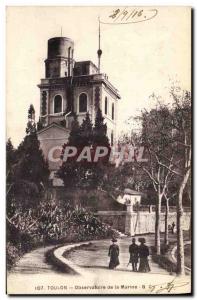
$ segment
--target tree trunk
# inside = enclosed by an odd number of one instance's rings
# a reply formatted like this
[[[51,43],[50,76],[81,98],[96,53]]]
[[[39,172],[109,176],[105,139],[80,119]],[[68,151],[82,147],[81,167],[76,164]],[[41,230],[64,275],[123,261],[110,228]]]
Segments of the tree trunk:
[[[184,247],[183,232],[182,227],[183,209],[182,202],[183,192],[187,183],[190,173],[189,169],[184,176],[184,177],[179,189],[178,201],[177,202],[177,274],[184,275],[185,273],[184,254]]]
[[[156,209],[155,214],[156,218],[155,223],[155,244],[156,252],[159,256],[160,254],[160,219],[161,207],[161,203],[162,195],[160,194],[159,193],[158,198],[156,205]]]
[[[182,204],[179,203],[182,202],[182,198],[181,193],[178,198],[177,211],[177,274],[183,275],[185,274],[184,265],[184,249],[183,232],[181,224],[182,222],[183,211]]]
[[[192,236],[192,215],[191,206],[190,208],[190,219],[189,232],[189,240],[191,240]]]
[[[166,198],[166,204],[165,219],[165,232],[164,241],[165,245],[168,245],[169,243],[168,226],[168,222],[169,208],[169,200],[170,199]]]
[[[189,240],[191,240],[192,234],[192,212],[191,207],[192,209],[191,202],[191,191],[189,188],[188,193],[190,201],[190,218],[189,233]]]

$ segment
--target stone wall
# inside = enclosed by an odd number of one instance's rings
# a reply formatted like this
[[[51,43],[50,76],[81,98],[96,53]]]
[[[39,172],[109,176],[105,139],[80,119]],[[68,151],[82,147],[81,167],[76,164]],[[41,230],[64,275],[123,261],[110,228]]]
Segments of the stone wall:
[[[99,211],[94,215],[96,216],[103,222],[122,232],[125,232],[126,214],[128,213],[125,211]]]
[[[155,229],[155,212],[136,212],[114,211],[99,211],[96,215],[104,222],[112,226],[116,229],[120,231],[130,235],[150,233],[154,233]],[[190,224],[190,212],[184,212],[183,217],[183,221],[182,225],[184,230],[189,230]],[[170,226],[174,222],[176,225],[176,212],[169,213],[168,222]],[[161,232],[165,232],[165,214],[161,212]],[[176,231],[176,226],[175,229]]]

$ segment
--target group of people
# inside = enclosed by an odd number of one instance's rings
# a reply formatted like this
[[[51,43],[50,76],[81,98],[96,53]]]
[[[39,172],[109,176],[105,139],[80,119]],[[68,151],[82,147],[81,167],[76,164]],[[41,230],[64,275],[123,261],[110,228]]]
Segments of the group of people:
[[[148,260],[149,254],[149,249],[147,245],[145,244],[146,242],[145,238],[139,238],[138,241],[140,242],[140,246],[136,244],[136,239],[132,237],[132,243],[129,247],[129,251],[130,257],[128,265],[131,264],[134,272],[150,272],[150,268]],[[110,257],[109,267],[110,269],[114,269],[120,264],[119,259],[119,254],[120,252],[118,244],[117,246],[117,241],[114,237],[112,240],[112,244],[110,245],[109,250],[108,256]],[[139,262],[139,267],[138,265]]]

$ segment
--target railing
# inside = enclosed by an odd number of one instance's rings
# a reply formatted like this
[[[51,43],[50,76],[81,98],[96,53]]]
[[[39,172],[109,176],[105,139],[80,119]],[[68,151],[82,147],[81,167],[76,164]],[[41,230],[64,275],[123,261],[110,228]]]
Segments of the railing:
[[[41,79],[41,85],[44,84],[65,84],[66,82],[70,82],[71,78],[72,77],[65,77],[61,78],[49,78]]]
[[[84,75],[69,77],[65,77],[59,78],[61,77],[55,78],[47,78],[41,79],[41,85],[58,84],[64,84],[71,83],[73,80],[73,83],[78,84],[83,83],[87,83],[93,81],[105,81],[108,86],[116,93],[119,95],[119,91],[108,81],[108,79],[107,75],[102,73],[103,74],[98,74]]]
[[[154,205],[141,205],[137,207],[134,206],[133,209],[133,211],[146,211],[144,212],[148,211],[146,212],[150,211],[155,212],[156,208],[156,206]],[[176,206],[169,206],[169,212],[176,212],[176,208],[177,210]],[[191,208],[189,207],[183,207],[183,211],[186,212],[191,212]],[[165,212],[166,211],[166,207],[165,206],[161,206],[161,212]]]

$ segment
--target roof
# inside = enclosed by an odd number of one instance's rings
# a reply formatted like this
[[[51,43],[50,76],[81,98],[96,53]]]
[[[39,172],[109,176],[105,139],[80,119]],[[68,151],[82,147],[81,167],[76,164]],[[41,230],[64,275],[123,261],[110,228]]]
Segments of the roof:
[[[61,40],[72,41],[72,42],[74,41],[70,38],[66,37],[62,37],[56,36],[58,37],[53,37],[47,40],[50,41],[57,40]]]
[[[140,192],[133,190],[129,188],[125,188],[127,189],[124,189],[124,194],[133,195],[142,195],[140,196],[145,195],[141,192]]]
[[[48,125],[36,133],[39,134],[47,130],[52,127],[58,127],[58,128],[63,130],[66,131],[70,131],[70,130],[64,127],[59,124],[55,123],[57,122],[52,122],[52,123]]]

